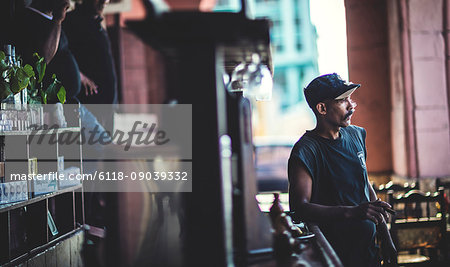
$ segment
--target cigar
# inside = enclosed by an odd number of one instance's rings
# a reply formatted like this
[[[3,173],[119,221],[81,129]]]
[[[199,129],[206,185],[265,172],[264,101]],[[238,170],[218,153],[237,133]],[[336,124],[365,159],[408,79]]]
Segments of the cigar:
[[[394,209],[388,207],[384,207],[384,209],[388,212],[392,214],[395,214],[396,213]]]
[[[393,209],[388,207],[384,207],[384,206],[382,207],[388,212],[394,215],[395,213],[396,215],[396,211]],[[379,198],[374,202],[381,202],[380,198]]]

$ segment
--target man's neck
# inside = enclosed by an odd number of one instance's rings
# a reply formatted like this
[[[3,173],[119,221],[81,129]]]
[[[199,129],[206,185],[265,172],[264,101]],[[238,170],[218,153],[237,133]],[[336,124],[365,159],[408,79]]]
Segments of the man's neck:
[[[339,138],[339,132],[341,127],[332,127],[327,125],[319,124],[311,131],[314,133],[324,138],[328,139],[335,140]]]

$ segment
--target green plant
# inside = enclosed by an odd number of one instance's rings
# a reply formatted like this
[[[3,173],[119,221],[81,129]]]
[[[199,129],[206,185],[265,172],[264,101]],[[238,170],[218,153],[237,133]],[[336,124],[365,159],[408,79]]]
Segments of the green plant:
[[[64,87],[61,83],[57,78],[55,74],[52,75],[51,81],[48,87],[44,89],[43,82],[46,70],[46,63],[43,57],[41,57],[36,53],[32,56],[36,59],[35,64],[36,75],[33,76],[30,80],[30,85],[28,89],[29,103],[44,103],[44,104],[56,102],[58,101],[65,104],[66,98],[66,92]]]
[[[0,50],[0,70],[1,74],[0,85],[0,100],[6,99],[9,95],[18,93],[27,87],[30,81],[30,77],[34,76],[33,68],[28,64],[23,67],[14,66],[8,65],[6,61],[5,62],[6,57],[4,52]]]
[[[0,82],[0,102],[12,94],[14,95],[27,88],[28,96],[28,103],[31,104],[41,103],[45,104],[49,103],[58,102],[64,103],[66,100],[66,92],[64,87],[54,73],[49,84],[45,89],[43,81],[45,76],[46,66],[45,60],[36,53],[32,56],[36,59],[35,64],[35,70],[31,65],[27,64],[23,67],[10,65],[5,61],[6,57],[4,52],[0,50],[0,71],[1,75]]]

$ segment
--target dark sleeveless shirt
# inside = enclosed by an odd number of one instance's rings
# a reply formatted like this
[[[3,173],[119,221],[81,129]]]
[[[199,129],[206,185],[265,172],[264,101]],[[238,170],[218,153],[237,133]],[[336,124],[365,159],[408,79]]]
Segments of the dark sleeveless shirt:
[[[327,139],[308,131],[295,144],[290,154],[289,164],[301,164],[305,166],[312,179],[312,192],[310,202],[328,206],[355,206],[369,201],[369,196],[366,165],[367,154],[365,144],[366,131],[362,128],[352,125],[341,129],[339,138],[335,140]],[[367,266],[377,260],[377,248],[375,244],[375,238],[376,228],[374,222],[367,220],[346,220],[342,221],[332,221],[319,223],[320,228],[343,262],[345,266]],[[295,182],[290,178],[290,194],[294,193]]]

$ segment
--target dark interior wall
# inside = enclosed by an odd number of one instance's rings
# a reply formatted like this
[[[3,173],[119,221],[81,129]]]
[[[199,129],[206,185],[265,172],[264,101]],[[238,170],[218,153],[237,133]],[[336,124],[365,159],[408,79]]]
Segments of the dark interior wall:
[[[14,28],[13,18],[16,12],[21,9],[24,5],[24,1],[20,0],[2,0],[0,3],[0,42],[1,50],[3,50],[3,45],[8,44],[12,44]]]

